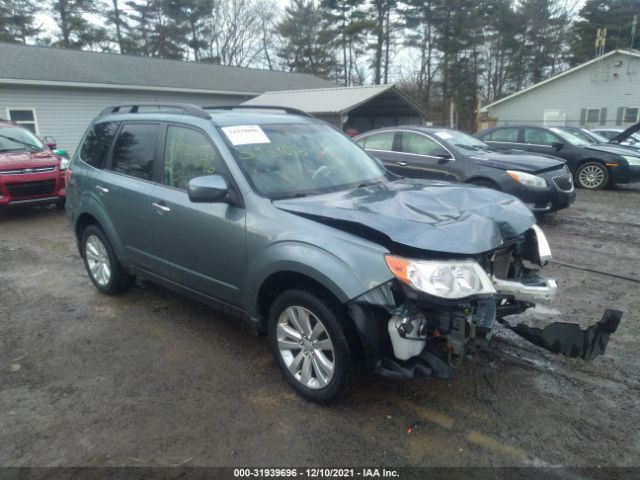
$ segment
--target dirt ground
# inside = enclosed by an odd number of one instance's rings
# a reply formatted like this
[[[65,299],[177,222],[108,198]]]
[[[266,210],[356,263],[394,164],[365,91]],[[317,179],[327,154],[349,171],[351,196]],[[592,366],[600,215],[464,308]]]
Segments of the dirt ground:
[[[356,392],[334,407],[323,407],[301,400],[288,387],[275,366],[264,339],[252,336],[245,326],[192,301],[145,282],[120,297],[100,295],[87,278],[64,214],[48,207],[8,211],[0,220],[0,466],[145,466],[187,465],[434,466],[640,466],[640,313],[640,283],[555,264],[546,267],[546,275],[558,279],[560,293],[554,304],[537,312],[547,322],[558,318],[590,325],[609,307],[624,310],[624,317],[605,354],[590,363],[566,359],[540,350],[500,326],[489,349],[458,369],[455,380],[390,381],[367,375]],[[551,243],[555,260],[640,280],[640,189],[640,185],[599,192],[580,191],[573,207],[540,222]]]

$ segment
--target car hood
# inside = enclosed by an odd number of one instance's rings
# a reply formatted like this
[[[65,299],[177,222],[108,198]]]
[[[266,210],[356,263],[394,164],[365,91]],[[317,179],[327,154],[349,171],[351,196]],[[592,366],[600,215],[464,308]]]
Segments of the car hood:
[[[640,131],[640,122],[639,122],[620,133],[616,136],[611,139],[610,142],[616,142],[620,143],[626,141],[633,134],[639,131]]]
[[[582,147],[588,150],[592,150],[600,152],[603,152],[616,155],[629,155],[629,149],[624,147],[613,144],[590,144]]]
[[[59,165],[59,158],[47,150],[40,152],[0,152],[0,170],[7,169],[31,168],[55,165],[54,166]]]
[[[540,154],[531,154],[514,151],[502,152],[490,151],[492,152],[481,152],[475,153],[470,158],[474,164],[484,165],[505,170],[509,169],[530,172],[538,172],[557,168],[565,163],[565,161],[548,155]]]
[[[517,198],[491,189],[443,182],[401,179],[383,184],[303,198],[280,200],[272,202],[277,208],[372,239],[384,237],[394,243],[408,247],[436,252],[471,255],[490,251],[529,229],[535,222],[535,218],[529,209]]]

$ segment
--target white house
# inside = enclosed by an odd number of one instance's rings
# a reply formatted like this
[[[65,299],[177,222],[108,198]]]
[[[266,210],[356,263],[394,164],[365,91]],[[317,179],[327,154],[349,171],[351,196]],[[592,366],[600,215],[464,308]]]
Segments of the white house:
[[[492,103],[481,109],[484,126],[519,124],[581,126],[589,128],[600,126],[615,126],[626,127],[639,121],[640,105],[640,51],[615,50]]]

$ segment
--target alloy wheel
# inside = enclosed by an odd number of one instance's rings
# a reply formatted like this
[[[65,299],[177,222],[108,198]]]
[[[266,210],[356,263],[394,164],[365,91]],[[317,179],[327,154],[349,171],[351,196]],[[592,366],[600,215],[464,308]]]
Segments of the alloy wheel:
[[[580,184],[586,188],[590,189],[594,189],[600,187],[605,180],[605,173],[602,168],[595,165],[588,165],[581,169],[579,176],[579,180]]]
[[[283,311],[279,317],[277,327],[277,342],[279,353],[289,371],[296,380],[306,387],[313,389],[319,389],[325,387],[332,379],[335,369],[335,356],[334,347],[326,328],[316,315],[305,307],[299,306],[290,306]]]
[[[107,250],[103,242],[95,235],[91,235],[86,239],[85,248],[85,253],[90,272],[94,280],[101,286],[105,286],[109,283],[111,276],[111,266]]]

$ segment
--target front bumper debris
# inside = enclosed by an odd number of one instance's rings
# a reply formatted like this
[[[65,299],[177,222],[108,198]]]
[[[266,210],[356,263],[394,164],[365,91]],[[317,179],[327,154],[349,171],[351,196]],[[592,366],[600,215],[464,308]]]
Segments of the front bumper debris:
[[[559,322],[552,323],[543,328],[535,328],[521,323],[513,326],[501,317],[496,320],[523,338],[537,346],[556,354],[560,354],[572,358],[581,358],[585,360],[591,360],[600,355],[604,354],[610,335],[616,331],[622,316],[622,311],[607,309],[604,313],[602,319],[583,331],[578,324]]]

